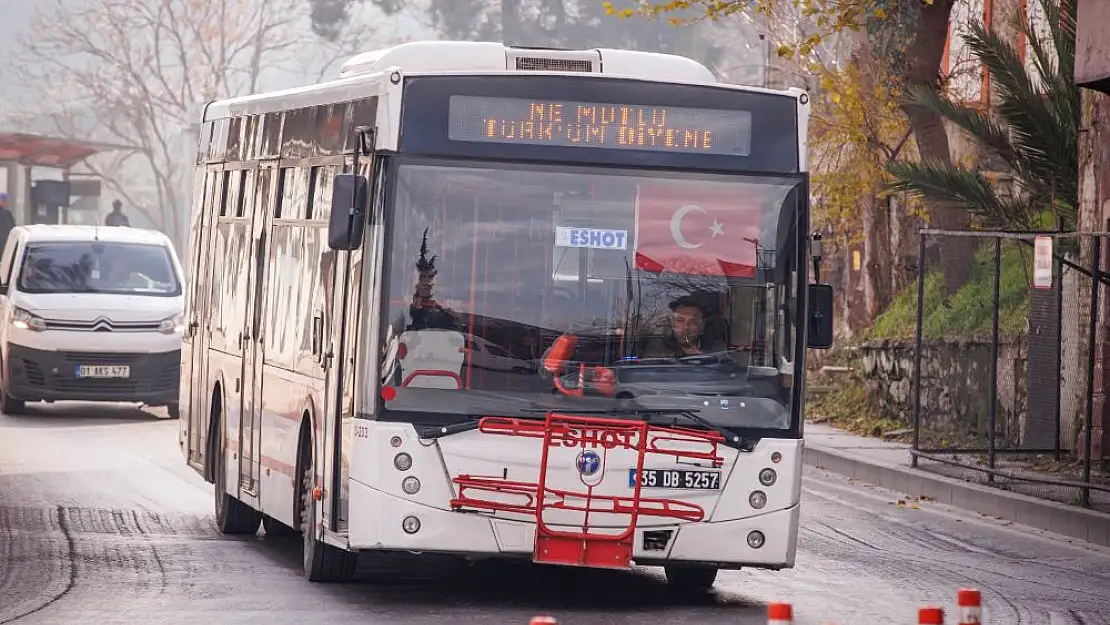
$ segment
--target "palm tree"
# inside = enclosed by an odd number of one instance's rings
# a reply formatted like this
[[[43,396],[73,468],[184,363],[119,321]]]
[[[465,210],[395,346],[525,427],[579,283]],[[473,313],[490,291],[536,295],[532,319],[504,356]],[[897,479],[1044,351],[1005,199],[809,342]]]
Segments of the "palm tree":
[[[999,98],[991,113],[967,107],[928,89],[913,89],[908,95],[914,104],[930,109],[964,130],[1010,169],[1020,190],[1011,197],[1002,197],[984,173],[961,165],[930,162],[892,164],[889,169],[896,180],[890,187],[932,199],[959,202],[987,228],[1014,230],[1075,230],[1078,195],[1078,129],[1080,121],[1080,91],[1073,83],[1075,51],[1075,0],[1035,0],[1042,5],[1051,38],[1037,34],[1020,14],[1014,17],[1014,27],[1027,38],[1044,86],[1039,89],[1035,78],[1025,69],[1014,44],[979,23],[970,24],[969,49],[982,61]],[[1057,62],[1051,59],[1053,48]]]

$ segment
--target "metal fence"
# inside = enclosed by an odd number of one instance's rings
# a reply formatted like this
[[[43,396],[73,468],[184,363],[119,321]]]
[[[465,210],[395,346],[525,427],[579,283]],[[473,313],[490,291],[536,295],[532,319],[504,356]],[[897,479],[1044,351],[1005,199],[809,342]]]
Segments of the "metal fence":
[[[922,230],[919,253],[915,332],[910,392],[913,418],[913,466],[1028,494],[1110,511],[1110,445],[1102,424],[1110,425],[1110,264],[1104,258],[1110,250],[1110,233],[1042,234]],[[945,292],[943,260],[935,252],[937,242],[960,236],[972,248],[972,267],[966,284],[953,294]]]

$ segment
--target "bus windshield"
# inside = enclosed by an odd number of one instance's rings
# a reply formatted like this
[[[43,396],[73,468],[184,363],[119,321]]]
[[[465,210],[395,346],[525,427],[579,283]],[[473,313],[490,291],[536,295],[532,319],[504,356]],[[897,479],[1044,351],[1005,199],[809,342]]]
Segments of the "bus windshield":
[[[790,391],[795,345],[793,301],[797,290],[799,178],[710,176],[638,170],[406,161],[397,168],[388,230],[388,317],[384,319],[379,418],[425,423],[447,423],[480,416],[540,417],[545,410],[694,412],[721,428],[791,429]]]

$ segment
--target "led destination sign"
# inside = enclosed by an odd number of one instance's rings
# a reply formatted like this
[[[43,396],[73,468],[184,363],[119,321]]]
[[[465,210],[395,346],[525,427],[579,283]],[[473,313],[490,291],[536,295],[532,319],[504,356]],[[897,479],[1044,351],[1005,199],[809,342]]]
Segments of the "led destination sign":
[[[731,156],[750,156],[752,117],[749,111],[645,105],[630,105],[570,101],[452,95],[449,104],[449,137],[451,141],[603,148],[665,152],[681,152]]]

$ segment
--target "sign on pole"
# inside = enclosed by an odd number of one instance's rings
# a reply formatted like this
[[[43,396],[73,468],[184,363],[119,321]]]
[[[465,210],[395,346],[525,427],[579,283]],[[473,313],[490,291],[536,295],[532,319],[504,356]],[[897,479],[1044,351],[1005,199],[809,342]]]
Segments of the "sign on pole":
[[[1045,236],[1036,236],[1035,241],[1033,283],[1033,287],[1039,289],[1050,289],[1053,285],[1053,238]]]

